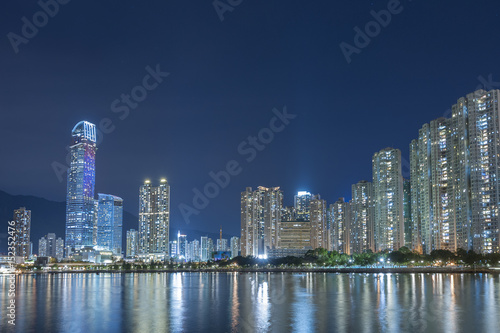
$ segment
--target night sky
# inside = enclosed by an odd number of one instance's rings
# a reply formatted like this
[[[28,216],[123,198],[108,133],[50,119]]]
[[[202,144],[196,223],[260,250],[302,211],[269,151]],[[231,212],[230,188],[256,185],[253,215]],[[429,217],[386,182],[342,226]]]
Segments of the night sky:
[[[1,4],[0,85],[0,189],[13,194],[28,194],[63,202],[66,194],[66,174],[60,182],[52,166],[54,162],[64,164],[73,126],[82,119],[97,124],[111,122],[112,132],[102,135],[96,158],[96,192],[122,196],[126,211],[138,215],[138,188],[147,177],[155,183],[165,176],[171,185],[171,233],[184,228],[217,233],[220,224],[226,233],[240,235],[240,192],[248,186],[281,186],[285,194],[285,204],[291,205],[294,193],[302,189],[319,194],[330,203],[343,196],[350,200],[350,185],[362,179],[371,180],[371,158],[374,152],[389,146],[401,149],[408,160],[408,146],[422,124],[444,115],[458,98],[485,84],[490,74],[494,82],[488,88],[500,88],[500,80],[500,8],[497,1],[434,1],[424,0],[402,1],[388,24],[347,62],[339,45],[344,42],[354,46],[355,26],[362,28],[374,19],[370,11],[386,10],[392,1],[351,1],[244,0],[220,18],[211,1],[74,0],[59,6],[59,11],[15,52],[8,36],[10,32],[22,36],[23,16],[33,23],[33,15],[41,9],[36,1],[3,0]],[[242,170],[198,215],[192,215],[187,226],[179,210],[181,202],[192,206],[193,188],[202,189],[211,179],[208,173],[223,170],[232,159],[238,161]],[[296,117],[249,162],[237,151],[240,144],[270,125],[274,107],[281,112],[285,108]],[[145,98],[126,113],[121,97],[142,84],[148,68],[169,73]]]

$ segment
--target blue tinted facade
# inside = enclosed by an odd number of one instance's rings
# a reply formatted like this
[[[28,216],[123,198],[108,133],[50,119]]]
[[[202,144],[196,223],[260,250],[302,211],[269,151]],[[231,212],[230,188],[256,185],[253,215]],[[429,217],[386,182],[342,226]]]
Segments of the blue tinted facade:
[[[97,243],[98,249],[111,251],[115,254],[121,254],[122,246],[122,232],[123,210],[123,199],[116,196],[98,193],[98,200],[97,223]]]
[[[70,165],[68,169],[66,211],[66,246],[72,249],[79,249],[85,246],[94,246],[94,230],[96,215],[96,203],[94,197],[95,175],[96,131],[96,125],[85,121],[81,121],[72,129],[72,142],[70,148]]]

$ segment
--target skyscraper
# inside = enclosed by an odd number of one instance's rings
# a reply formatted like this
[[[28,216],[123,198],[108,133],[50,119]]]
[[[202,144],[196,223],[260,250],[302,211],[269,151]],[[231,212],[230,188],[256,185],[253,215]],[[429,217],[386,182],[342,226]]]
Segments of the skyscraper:
[[[451,228],[455,227],[456,239],[456,248],[471,249],[477,252],[488,253],[500,251],[500,227],[499,214],[500,190],[498,177],[500,170],[500,112],[498,102],[500,91],[496,90],[487,91],[479,90],[459,99],[452,109],[452,116],[449,121],[449,157],[451,184],[451,207],[450,211]]]
[[[177,238],[177,257],[181,259],[186,259],[187,253],[187,235],[184,235],[179,232],[181,231],[178,231]]]
[[[31,227],[31,210],[27,210],[25,207],[21,207],[21,208],[14,210],[13,218],[15,231],[15,237],[14,254],[21,257],[28,258],[31,253],[31,243],[30,239]]]
[[[300,221],[310,221],[310,203],[312,196],[310,192],[304,191],[299,191],[295,197],[294,196],[294,200],[295,216],[296,216],[295,220]]]
[[[411,198],[411,234],[414,250],[429,253],[433,250],[445,249],[455,251],[454,225],[450,219],[450,213],[449,208],[450,204],[449,169],[449,147],[448,122],[444,117],[423,125],[419,132],[419,138],[410,144],[410,171],[412,179],[410,192]]]
[[[397,250],[404,245],[404,228],[403,205],[403,182],[401,166],[401,153],[399,149],[386,148],[374,154],[372,161],[373,171],[373,186],[375,213],[375,243],[377,251],[386,250]]]
[[[329,207],[331,216],[331,228],[333,228],[332,235],[332,246],[333,250],[342,253],[351,254],[350,243],[350,235],[351,213],[350,202],[345,202],[345,198],[340,198]]]
[[[408,249],[412,249],[412,222],[411,215],[412,211],[411,188],[411,183],[409,179],[403,179],[403,205],[404,227],[405,241],[405,245]]]
[[[138,234],[137,230],[131,229],[127,231],[126,236],[126,256],[127,258],[131,258],[135,257],[138,253]]]
[[[159,187],[153,187],[148,179],[140,188],[139,201],[139,254],[169,254],[169,240],[170,194],[170,187],[166,179],[161,179]]]
[[[230,242],[231,258],[237,257],[239,255],[240,243],[239,238],[235,236],[233,237],[231,237]]]
[[[56,238],[55,233],[49,233],[45,236],[39,240],[39,248],[38,255],[41,257],[50,257],[55,258],[58,260],[62,260],[63,256],[64,246],[64,242],[62,238]]]
[[[200,257],[202,262],[208,261],[210,257],[209,254],[208,237],[204,236],[201,237],[200,246]]]
[[[107,250],[112,252],[117,255],[121,255],[122,251],[122,232],[123,210],[123,199],[117,196],[99,193],[98,198],[97,237],[97,245],[100,250]]]
[[[351,188],[352,192],[352,199],[350,204],[351,208],[350,236],[351,250],[354,253],[361,253],[370,250],[375,251],[374,232],[375,219],[374,216],[373,189],[372,183],[365,181],[361,181],[356,184],[353,184]]]
[[[66,246],[72,249],[79,249],[85,246],[94,246],[95,208],[94,192],[95,178],[96,129],[95,124],[85,121],[81,121],[72,129],[72,143],[70,147],[70,165],[68,169],[67,184],[66,213]]]
[[[269,188],[260,186],[255,192],[250,186],[241,195],[241,251],[243,256],[253,255],[262,257],[266,255],[268,249],[276,248],[278,235],[277,232],[279,223],[281,219],[282,205],[283,196],[279,187]]]
[[[311,197],[309,201],[309,215],[311,226],[311,245],[313,249],[320,248],[324,248],[328,250],[329,246],[327,224],[327,217],[326,213],[327,209],[327,204],[325,200],[321,199],[320,195],[316,195]],[[302,216],[305,218],[305,215]]]

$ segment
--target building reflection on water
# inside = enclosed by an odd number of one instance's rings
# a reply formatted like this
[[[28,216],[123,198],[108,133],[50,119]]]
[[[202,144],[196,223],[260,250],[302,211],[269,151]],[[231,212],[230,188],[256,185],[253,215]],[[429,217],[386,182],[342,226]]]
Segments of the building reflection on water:
[[[182,332],[200,331],[215,332],[223,331],[242,332],[281,331],[304,332],[318,331],[361,332],[389,332],[412,331],[440,332],[473,331],[496,332],[500,326],[500,283],[498,275],[476,274],[344,274],[318,273],[150,273],[132,274],[46,274],[17,276],[17,325],[16,332]],[[0,277],[0,288],[4,296],[8,288],[6,277]],[[8,298],[2,296],[0,315],[4,319]],[[0,325],[0,331],[5,331],[7,324],[4,320]]]

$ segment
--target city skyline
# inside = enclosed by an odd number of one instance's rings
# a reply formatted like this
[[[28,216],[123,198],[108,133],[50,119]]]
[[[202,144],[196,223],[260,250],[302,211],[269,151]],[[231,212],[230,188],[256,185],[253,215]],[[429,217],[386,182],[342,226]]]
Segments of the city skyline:
[[[65,200],[65,174],[58,167],[67,167],[67,130],[82,119],[97,124],[99,136],[95,192],[115,194],[123,198],[126,210],[136,215],[138,202],[135,188],[147,178],[166,177],[177,190],[172,202],[172,224],[175,229],[215,230],[222,223],[230,234],[238,234],[239,226],[231,227],[239,217],[237,207],[221,218],[217,213],[227,206],[238,207],[238,195],[245,187],[278,183],[285,192],[295,193],[303,189],[313,189],[325,198],[350,197],[350,184],[360,179],[370,180],[371,168],[367,164],[373,152],[385,147],[399,148],[408,157],[409,147],[398,142],[410,142],[423,123],[450,113],[449,109],[456,99],[480,87],[489,90],[498,86],[500,65],[495,61],[499,46],[487,37],[498,32],[496,2],[487,1],[475,9],[467,1],[455,1],[451,7],[444,3],[402,2],[403,11],[348,63],[339,45],[343,41],[353,46],[354,26],[362,27],[374,19],[370,12],[385,10],[385,4],[366,1],[340,4],[322,1],[311,7],[289,2],[276,3],[256,2],[240,5],[221,22],[212,4],[176,3],[141,4],[129,2],[115,7],[107,2],[91,27],[72,18],[94,16],[94,7],[77,3],[61,6],[58,14],[32,39],[15,53],[6,37],[2,72],[16,80],[3,80],[2,91],[6,92],[0,106],[2,113],[1,130],[3,153],[18,164],[18,172],[11,172],[7,165],[1,166],[0,189],[12,194],[34,195],[57,201]],[[209,173],[224,170],[227,160],[245,162],[248,155],[240,156],[237,149],[241,142],[269,125],[274,107],[281,111],[284,105],[295,117],[235,178],[186,226],[178,207],[180,203],[191,204],[194,188],[200,189],[211,180]],[[4,24],[6,31],[20,35],[24,16],[29,18],[40,9],[38,5],[12,2]],[[104,13],[115,11],[120,20],[112,30]],[[132,108],[122,101],[122,94],[132,96],[132,89],[140,102],[131,99]],[[449,52],[459,45],[469,45],[458,52]],[[433,24],[421,25],[422,17],[427,17]],[[365,98],[353,98],[362,88]],[[70,36],[89,36],[78,42]],[[24,98],[26,91],[34,92],[33,98]],[[141,101],[142,88],[147,90],[147,97]],[[349,165],[330,161],[350,160]],[[137,31],[144,31],[148,38],[141,38]],[[325,182],[319,175],[329,175],[329,181]],[[14,130],[10,124],[24,124]],[[138,26],[120,24],[134,21]],[[259,53],[263,44],[267,51]]]

